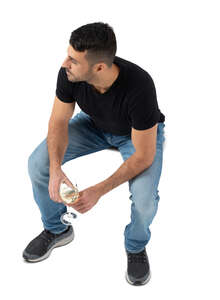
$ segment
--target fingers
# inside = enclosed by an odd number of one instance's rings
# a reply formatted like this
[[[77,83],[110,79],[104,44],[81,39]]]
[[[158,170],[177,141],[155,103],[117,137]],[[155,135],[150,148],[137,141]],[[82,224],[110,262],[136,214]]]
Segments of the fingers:
[[[60,188],[59,184],[57,187],[57,185],[53,185],[51,188],[51,192],[49,188],[49,193],[51,200],[53,200],[55,202],[62,203],[66,204],[62,199],[59,193],[59,186]]]
[[[62,180],[67,184],[67,185],[73,188],[75,188],[71,181],[66,177]]]
[[[54,202],[62,203],[66,204],[65,200],[62,199],[60,193],[61,184],[62,182],[64,183],[71,188],[73,188],[74,190],[75,187],[62,170],[58,170],[60,171],[52,172],[50,175],[49,188],[48,186],[49,193],[51,200],[56,201]]]
[[[56,193],[53,199],[55,202],[61,203],[65,203],[60,196],[59,193]]]
[[[81,213],[84,213],[91,209],[91,205],[87,205],[89,204],[85,205],[87,204],[80,202],[78,203],[74,203],[70,205],[70,206],[76,210]]]
[[[76,188],[69,179],[66,176],[61,179],[63,180],[56,181],[52,181],[51,186],[49,186],[49,190],[50,198],[54,201],[60,203],[65,203],[63,204],[67,205],[66,201],[65,201],[61,198],[60,191],[60,186],[62,182],[69,186],[70,187],[74,189]],[[74,203],[78,201],[78,199],[76,199]]]

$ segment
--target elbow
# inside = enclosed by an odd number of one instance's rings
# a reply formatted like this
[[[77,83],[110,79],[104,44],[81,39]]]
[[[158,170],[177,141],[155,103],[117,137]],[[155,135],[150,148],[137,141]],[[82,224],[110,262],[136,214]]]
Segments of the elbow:
[[[146,168],[150,167],[153,163],[156,155],[156,153],[152,153],[150,154],[144,156],[146,157],[139,158],[140,163],[146,167]]]
[[[136,158],[136,160],[139,166],[140,165],[145,167],[143,168],[147,168],[149,167],[153,164],[154,158],[149,157],[145,158],[147,157],[142,158],[138,157],[140,158]]]

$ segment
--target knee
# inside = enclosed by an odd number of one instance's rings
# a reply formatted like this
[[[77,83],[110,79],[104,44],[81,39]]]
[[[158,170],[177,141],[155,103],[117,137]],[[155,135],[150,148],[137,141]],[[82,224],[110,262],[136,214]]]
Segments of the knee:
[[[138,197],[136,196],[134,200],[135,209],[141,219],[143,219],[143,221],[152,219],[154,216],[157,210],[157,203],[153,195],[147,194],[149,195],[141,195]]]
[[[44,173],[45,175],[47,171],[49,175],[49,160],[48,151],[45,142],[42,142],[31,154],[28,158],[28,173],[31,179],[31,180],[38,180]]]
[[[28,161],[28,173],[30,177],[32,180],[37,177],[37,172],[38,174],[37,167],[37,160],[35,155],[34,152],[29,156]]]

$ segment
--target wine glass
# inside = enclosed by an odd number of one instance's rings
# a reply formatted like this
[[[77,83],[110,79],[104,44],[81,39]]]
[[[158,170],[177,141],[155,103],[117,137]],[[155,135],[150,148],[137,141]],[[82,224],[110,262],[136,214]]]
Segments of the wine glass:
[[[66,184],[65,181],[62,181],[60,185],[59,192],[59,194],[61,198],[65,203],[70,204],[74,203],[78,198],[79,196],[79,192],[75,178],[74,177],[71,181],[74,187],[74,188],[71,187]],[[77,217],[77,215],[69,210],[73,208],[68,206],[67,207],[67,212],[63,213],[60,218],[61,221],[64,225],[68,225],[72,226],[72,223],[73,219]]]

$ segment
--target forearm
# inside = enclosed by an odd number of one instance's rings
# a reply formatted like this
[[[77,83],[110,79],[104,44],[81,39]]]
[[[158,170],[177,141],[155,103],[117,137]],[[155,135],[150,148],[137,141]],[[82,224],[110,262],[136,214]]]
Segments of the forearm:
[[[62,163],[63,159],[68,143],[68,124],[56,122],[51,123],[53,124],[49,124],[47,139],[48,150],[50,165],[50,170],[53,170],[57,168],[60,168]]]
[[[112,176],[101,182],[96,185],[99,189],[102,196],[103,195],[107,193],[111,190],[123,183],[131,179],[149,167],[150,167],[151,163],[136,158],[135,153],[129,157],[117,170]]]

